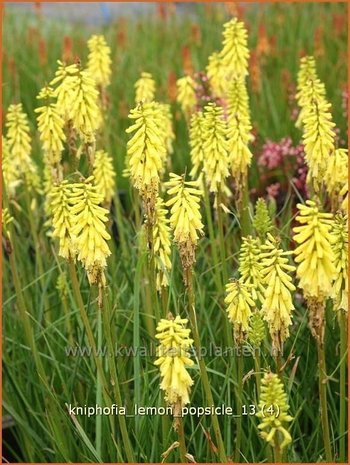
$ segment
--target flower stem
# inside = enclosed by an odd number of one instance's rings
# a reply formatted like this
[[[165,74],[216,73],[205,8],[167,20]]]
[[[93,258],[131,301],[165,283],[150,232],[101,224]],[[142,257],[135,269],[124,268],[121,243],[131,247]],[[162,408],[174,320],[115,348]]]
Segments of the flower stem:
[[[195,349],[197,356],[198,363],[200,371],[200,374],[206,398],[207,406],[213,406],[214,402],[211,390],[208,376],[204,360],[200,355],[201,351],[200,352],[201,347],[195,311],[193,290],[192,271],[191,269],[185,270],[187,287],[188,307],[189,318],[190,320]],[[227,459],[224,446],[217,415],[213,413],[212,418],[212,424],[219,451],[219,458],[222,463],[226,463]]]
[[[177,423],[177,430],[179,442],[179,446],[180,458],[181,463],[187,463],[186,454],[187,453],[186,446],[184,430],[183,419],[180,417],[176,419]]]
[[[120,383],[118,377],[117,368],[115,363],[114,350],[111,334],[111,322],[110,307],[107,293],[105,291],[102,296],[103,308],[102,315],[103,321],[104,335],[106,338],[108,351],[110,355],[108,358],[111,381],[113,391],[114,399],[117,405],[122,406],[123,404],[120,389]],[[122,415],[118,415],[118,420],[127,459],[128,462],[134,462],[134,456],[126,424],[125,417]]]
[[[96,429],[95,433],[96,435],[95,441],[96,439],[96,450],[99,457],[101,457],[102,441],[102,415],[96,415]],[[102,318],[101,314],[102,310],[98,304],[97,313],[97,353],[101,355],[102,343]],[[99,372],[97,373],[96,394],[96,403],[98,406],[102,406],[102,382],[101,377]]]
[[[236,442],[234,462],[240,462],[240,458],[241,456],[240,452],[242,435],[242,394],[243,372],[243,356],[241,352],[238,355],[238,362],[237,367],[238,371],[237,378],[236,401],[237,407],[237,425]]]
[[[257,395],[257,399],[261,398],[260,397],[261,379],[261,367],[260,352],[260,348],[258,348],[258,349],[254,351],[254,357],[255,373],[256,383]]]
[[[340,404],[339,427],[339,459],[341,463],[346,462],[346,386],[347,354],[347,317],[345,313],[341,311],[339,318],[340,334]]]
[[[326,367],[324,347],[322,342],[318,341],[317,342],[318,357],[319,371],[319,392],[320,400],[321,420],[323,435],[323,439],[325,451],[326,461],[330,463],[333,462],[330,439],[329,425],[327,405],[327,381]]]

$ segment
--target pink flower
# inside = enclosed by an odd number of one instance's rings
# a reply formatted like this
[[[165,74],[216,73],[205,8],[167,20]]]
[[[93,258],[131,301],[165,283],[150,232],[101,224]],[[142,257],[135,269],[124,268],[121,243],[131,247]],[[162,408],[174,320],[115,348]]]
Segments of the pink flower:
[[[269,197],[275,198],[278,196],[280,188],[280,183],[278,182],[273,184],[272,184],[267,187],[266,190]]]

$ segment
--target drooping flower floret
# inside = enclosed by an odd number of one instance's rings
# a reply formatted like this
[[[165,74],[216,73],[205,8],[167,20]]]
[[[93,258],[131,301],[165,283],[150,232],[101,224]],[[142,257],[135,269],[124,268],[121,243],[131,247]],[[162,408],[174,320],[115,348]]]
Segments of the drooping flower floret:
[[[106,259],[111,253],[107,244],[110,236],[106,230],[105,224],[108,220],[108,210],[99,206],[103,201],[103,197],[97,191],[93,177],[89,177],[84,182],[72,184],[72,190],[69,199],[73,225],[72,223],[71,233],[78,258],[82,263],[87,272],[87,274],[90,284],[105,284],[104,270],[107,265]]]
[[[228,125],[227,134],[228,144],[229,162],[231,167],[232,175],[239,187],[244,186],[246,181],[248,168],[251,164],[252,154],[249,148],[249,144],[253,138],[251,133],[252,127],[250,117],[248,95],[244,79],[236,78],[230,82],[228,93]]]
[[[196,93],[195,89],[196,85],[194,79],[190,76],[186,76],[177,80],[176,84],[177,86],[177,101],[180,105],[185,116],[189,118],[193,110],[196,103]]]
[[[233,18],[228,22],[224,24],[223,41],[223,47],[219,55],[225,68],[226,79],[239,78],[244,78],[248,73],[248,69],[249,51],[247,45],[247,38],[248,34],[243,22],[239,22],[237,18]]]
[[[241,277],[240,280],[249,286],[251,295],[254,301],[262,303],[263,301],[264,289],[261,256],[261,245],[259,239],[249,236],[242,238],[242,243],[239,256],[239,272]]]
[[[136,81],[135,86],[135,103],[137,104],[141,102],[145,103],[149,103],[155,100],[155,82],[151,74],[146,72],[142,72],[140,78]]]
[[[305,297],[313,297],[321,301],[333,294],[333,281],[336,276],[336,270],[334,264],[334,253],[332,249],[330,238],[330,233],[332,226],[332,214],[321,212],[315,201],[307,200],[305,204],[298,204],[299,215],[295,218],[301,226],[294,227],[294,241],[299,245],[295,250],[295,262],[298,264],[297,269],[297,276],[299,279],[299,285],[303,290]]]
[[[95,81],[97,85],[103,88],[107,87],[110,83],[111,77],[111,67],[112,61],[110,56],[111,54],[111,50],[106,41],[105,37],[102,35],[98,35],[94,34],[88,40],[87,44],[89,51],[87,69]]]
[[[178,246],[181,258],[182,265],[185,270],[191,268],[195,261],[195,251],[199,238],[203,231],[203,225],[200,210],[200,199],[203,194],[199,187],[198,181],[185,181],[184,176],[179,176],[170,172],[170,181],[166,182],[165,185],[168,194],[171,198],[165,204],[171,208],[170,224],[174,234],[174,239]]]
[[[251,286],[242,282],[242,280],[233,280],[226,284],[226,292],[225,303],[227,307],[228,318],[234,326],[235,340],[237,344],[243,343],[245,334],[248,332],[249,326],[249,321],[252,311],[255,307],[255,303],[251,295]]]
[[[163,200],[159,196],[156,201],[155,214],[155,222],[153,226],[153,250],[155,257],[156,272],[157,270],[156,281],[157,289],[160,290],[161,288],[169,285],[168,275],[169,275],[171,268],[171,229],[169,225],[170,221],[167,217],[167,209]]]
[[[276,435],[280,434],[284,440],[278,444],[282,451],[288,444],[292,442],[292,438],[288,430],[287,424],[294,419],[288,413],[289,408],[287,396],[282,383],[278,375],[267,371],[263,377],[262,382],[258,413],[256,415],[260,420],[258,427],[261,431],[260,436],[274,447]]]
[[[191,118],[189,136],[190,140],[189,141],[191,149],[190,154],[191,158],[192,166],[190,173],[191,178],[193,179],[197,178],[199,174],[203,164],[204,158],[204,132],[203,128],[204,118],[203,112],[199,111],[192,114]]]
[[[169,319],[161,319],[157,326],[157,332],[156,337],[160,344],[157,350],[158,359],[154,362],[156,366],[159,366],[161,378],[160,388],[164,391],[166,402],[171,405],[181,407],[189,403],[189,399],[190,387],[194,384],[186,368],[193,365],[193,361],[189,357],[189,349],[191,348],[193,341],[190,337],[190,330],[186,328],[188,320],[176,315],[175,320],[171,315]]]
[[[93,168],[94,183],[97,189],[97,192],[102,195],[103,199],[108,203],[110,202],[112,198],[114,193],[115,183],[116,174],[114,169],[112,159],[105,150],[98,150],[95,154]]]
[[[348,311],[348,226],[348,216],[341,213],[338,213],[335,217],[331,234],[331,240],[330,240],[334,255],[334,265],[336,269],[336,277],[333,285],[334,305],[334,309],[346,312]]]
[[[53,96],[53,89],[50,87],[44,87],[40,92],[37,98],[41,100],[45,100],[45,104],[34,111],[38,113],[37,120],[39,133],[43,151],[46,159],[50,165],[54,165],[60,162],[62,152],[64,148],[64,142],[66,138],[64,131],[64,121],[57,107],[56,103],[49,101]]]
[[[223,109],[219,106],[213,103],[209,103],[205,108],[203,126],[203,133],[204,171],[209,188],[210,191],[216,193],[219,191],[224,191],[225,184],[225,180],[229,175],[229,165],[228,146],[226,138],[227,130],[226,123],[224,119]]]
[[[294,253],[291,251],[284,251],[280,246],[279,240],[268,233],[266,243],[261,246],[262,251],[261,258],[263,280],[263,284],[265,288],[262,309],[264,317],[268,324],[273,346],[277,351],[282,351],[283,343],[289,335],[289,327],[292,323],[291,314],[294,309],[292,298],[292,293],[296,288],[292,283],[292,279],[290,273],[295,271],[295,267],[289,264],[288,256]]]

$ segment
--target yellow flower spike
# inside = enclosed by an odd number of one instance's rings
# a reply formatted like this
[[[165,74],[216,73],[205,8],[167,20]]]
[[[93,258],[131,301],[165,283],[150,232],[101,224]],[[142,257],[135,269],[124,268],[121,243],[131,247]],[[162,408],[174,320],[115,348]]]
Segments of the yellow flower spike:
[[[295,266],[288,264],[288,256],[294,253],[291,251],[283,251],[280,247],[279,240],[275,238],[268,232],[266,243],[262,245],[261,261],[263,280],[263,284],[265,288],[262,309],[265,321],[267,321],[274,348],[281,352],[283,348],[283,342],[289,337],[289,327],[292,323],[291,314],[294,309],[291,293],[296,289],[289,274],[295,271]]]
[[[48,162],[52,165],[59,163],[61,160],[61,154],[64,148],[63,142],[67,139],[66,138],[63,128],[65,123],[57,107],[57,103],[50,103],[49,101],[44,105],[34,110],[38,114],[37,121],[38,125],[38,129],[43,150]],[[44,87],[36,98],[48,100],[53,97],[53,89],[50,87]]]
[[[226,124],[224,117],[223,109],[219,106],[213,103],[209,103],[205,108],[203,126],[203,138],[204,166],[203,170],[206,176],[206,180],[209,186],[209,191],[216,193],[219,191],[224,191],[225,180],[229,175],[229,165],[228,146],[226,138],[227,130]]]
[[[98,193],[102,196],[105,202],[110,203],[111,200],[114,193],[115,184],[115,180],[116,174],[113,165],[112,158],[103,150],[99,150],[95,152],[93,167],[94,184]]]
[[[196,84],[194,80],[191,76],[186,76],[177,80],[176,84],[177,86],[177,101],[180,105],[183,112],[187,119],[193,111],[196,103],[196,94],[195,87],[196,89]]]
[[[223,41],[223,47],[219,55],[225,68],[226,79],[239,78],[244,78],[248,73],[248,69],[249,51],[247,45],[247,38],[248,34],[243,22],[238,21],[237,17],[224,24]]]
[[[167,209],[163,200],[159,196],[156,201],[155,214],[155,221],[153,227],[153,249],[155,257],[155,262],[157,274],[156,277],[156,282],[157,290],[160,291],[162,287],[165,287],[169,285],[168,278],[172,265],[170,260],[171,254],[171,239],[170,235],[171,229],[169,225],[170,221],[167,217]]]
[[[241,280],[234,280],[226,284],[226,292],[225,303],[227,306],[226,312],[227,311],[229,320],[234,326],[235,340],[237,344],[243,344],[245,336],[249,329],[249,321],[252,311],[255,307],[255,303],[251,295],[251,286],[242,282]]]
[[[203,129],[204,117],[203,112],[200,111],[193,113],[191,117],[189,135],[190,153],[192,164],[192,168],[190,172],[191,179],[196,179],[200,173],[202,166],[204,158],[204,151],[203,147],[204,141],[204,127]]]
[[[228,93],[228,127],[227,132],[229,160],[233,177],[239,186],[246,182],[248,168],[251,164],[252,154],[249,148],[249,144],[253,138],[251,132],[252,128],[250,116],[248,95],[244,79],[232,79]]]
[[[10,197],[14,197],[16,192],[17,187],[21,184],[21,180],[19,176],[17,165],[14,159],[10,154],[9,145],[7,139],[2,135],[2,169],[7,195]]]
[[[111,67],[112,61],[110,56],[111,54],[111,50],[106,41],[104,35],[92,35],[88,40],[87,44],[89,51],[87,69],[95,81],[98,86],[105,88],[110,84],[111,76]]]
[[[62,181],[61,183],[52,187],[48,195],[48,202],[47,207],[52,216],[52,225],[54,229],[52,235],[59,240],[59,255],[68,260],[75,257],[75,249],[72,242],[72,227],[74,219],[71,212],[70,202],[72,190],[72,184],[70,184],[66,181]]]
[[[304,114],[305,98],[304,92],[307,85],[308,81],[312,80],[314,81],[318,78],[316,70],[316,64],[315,60],[313,56],[306,56],[301,58],[300,63],[300,67],[298,72],[297,81],[297,90],[296,99],[298,104],[301,109],[296,122],[296,127],[301,128],[303,123]]]
[[[134,86],[135,88],[135,103],[138,104],[141,102],[144,103],[149,103],[155,100],[155,91],[156,87],[155,82],[151,74],[146,72],[142,72],[140,78],[136,82]]]
[[[195,251],[200,235],[203,234],[203,225],[200,210],[200,199],[203,194],[199,187],[198,181],[185,181],[184,176],[179,176],[170,172],[170,181],[164,183],[167,192],[171,199],[166,202],[166,206],[171,207],[170,225],[174,233],[174,239],[179,249],[182,265],[185,271],[191,268],[195,261]]]
[[[260,346],[266,335],[266,330],[262,311],[255,311],[251,316],[249,323],[248,336],[248,340],[251,345],[256,348]]]
[[[207,76],[209,80],[211,88],[213,92],[216,97],[221,97],[221,98],[225,95],[227,87],[228,82],[226,79],[225,71],[226,69],[223,65],[222,60],[221,60],[218,52],[213,52],[209,57],[208,64],[206,68]]]
[[[70,109],[72,101],[71,98],[71,93],[73,88],[75,84],[75,77],[79,71],[78,64],[67,65],[58,60],[58,68],[55,74],[55,78],[50,82],[50,86],[57,86],[54,91],[54,95],[57,99],[57,107],[62,116],[66,123],[70,118]]]
[[[158,357],[154,364],[159,367],[161,378],[160,388],[164,391],[166,402],[172,406],[180,406],[180,408],[189,403],[189,398],[190,388],[193,384],[193,381],[185,368],[193,365],[189,352],[193,342],[190,338],[190,330],[186,328],[188,320],[180,318],[180,315],[173,318],[170,314],[168,319],[161,319],[158,324],[156,337],[160,344],[157,349],[157,353]]]
[[[341,148],[335,150],[333,154],[329,158],[327,164],[327,169],[325,175],[325,182],[326,188],[328,193],[331,198],[334,210],[338,210],[343,200],[341,193],[345,182],[347,185],[348,179],[348,149],[339,149]]]
[[[265,373],[261,383],[261,393],[259,403],[259,410],[256,415],[260,420],[258,427],[261,431],[260,436],[266,441],[270,443],[272,447],[278,446],[282,451],[288,444],[292,442],[292,439],[287,426],[294,418],[288,414],[289,407],[287,397],[282,383],[278,375],[270,372]],[[280,438],[282,438],[282,442],[280,442]]]
[[[343,199],[342,203],[341,204],[341,208],[344,213],[347,213],[348,211],[348,179],[344,180],[343,186],[339,193],[339,194]]]
[[[85,143],[92,144],[95,140],[95,135],[100,126],[102,121],[102,117],[98,102],[99,93],[96,86],[96,82],[87,70],[82,70],[76,65],[66,66],[59,62],[59,69],[56,73],[56,77],[51,81],[51,85],[59,84],[54,91],[54,96],[57,97],[57,107],[66,121],[71,121],[74,128]]]
[[[129,118],[136,121],[125,131],[129,134],[134,133],[132,137],[127,144],[127,161],[132,182],[134,186],[140,193],[146,208],[146,213],[148,220],[152,222],[154,208],[159,186],[160,178],[166,156],[166,150],[163,124],[164,120],[164,115],[159,105],[155,102],[140,104],[135,108],[130,111]]]
[[[163,119],[162,128],[164,136],[164,142],[168,156],[173,153],[173,143],[175,139],[175,135],[173,127],[173,120],[171,110],[171,108],[169,104],[162,103],[158,103],[161,113]],[[167,161],[164,159],[164,163]]]
[[[40,179],[38,173],[37,167],[30,156],[31,152],[31,139],[29,125],[27,116],[23,110],[22,104],[14,104],[9,106],[6,118],[6,124],[7,132],[6,137],[8,150],[13,164],[16,168],[19,177],[23,177],[25,180],[29,188],[40,192]]]
[[[72,184],[72,191],[69,198],[70,208],[70,212],[73,218],[73,224],[71,229],[71,233],[74,238],[74,246],[77,250],[78,258],[86,269],[90,285],[91,283],[105,284],[104,270],[107,265],[106,259],[111,253],[106,241],[110,240],[110,236],[106,230],[105,224],[108,220],[108,210],[100,206],[104,198],[98,193],[92,176],[81,183]]]
[[[334,310],[338,311],[341,310],[347,313],[348,309],[348,226],[347,228],[348,220],[348,216],[340,213],[335,216],[330,240],[334,255],[334,264],[337,274],[333,285],[334,305]]]
[[[299,279],[299,286],[303,291],[306,298],[315,298],[320,302],[333,295],[333,281],[336,276],[336,269],[334,265],[334,255],[330,240],[330,233],[332,226],[333,214],[321,212],[314,201],[307,200],[305,205],[301,204],[297,205],[300,214],[295,218],[300,225],[294,228],[294,240],[298,245],[294,252],[295,254],[295,262],[298,264],[297,269],[297,276]]]
[[[15,165],[21,173],[23,173],[24,165],[26,165],[30,159],[31,149],[31,139],[29,125],[27,116],[23,110],[22,104],[13,104],[9,106],[6,117],[6,123],[7,133],[6,138],[8,145],[8,149],[11,157],[14,161]]]
[[[264,287],[263,280],[262,265],[260,257],[261,253],[261,245],[259,239],[249,236],[242,238],[242,243],[239,258],[239,272],[241,277],[240,280],[246,285],[250,286],[251,295],[254,301],[262,303],[264,298]]]

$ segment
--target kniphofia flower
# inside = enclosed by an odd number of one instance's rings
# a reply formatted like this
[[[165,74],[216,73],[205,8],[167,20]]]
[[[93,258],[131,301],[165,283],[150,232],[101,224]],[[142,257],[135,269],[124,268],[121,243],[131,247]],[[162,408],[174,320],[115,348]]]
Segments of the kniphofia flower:
[[[171,207],[171,212],[170,223],[174,233],[174,239],[178,246],[182,264],[184,270],[190,269],[195,261],[195,250],[200,236],[203,232],[203,225],[200,210],[200,201],[202,194],[197,181],[185,181],[184,176],[179,176],[170,172],[170,181],[166,182],[165,185],[168,194],[171,198],[166,203],[167,207]]]
[[[94,183],[96,187],[98,193],[101,194],[105,202],[109,203],[112,198],[114,193],[116,173],[113,167],[113,162],[111,158],[106,151],[102,150],[98,150],[95,154],[93,168]]]
[[[180,318],[180,316],[176,316],[174,320],[172,316],[168,319],[161,319],[158,324],[156,337],[160,344],[157,350],[158,359],[153,363],[160,368],[161,380],[160,388],[164,391],[166,402],[172,406],[177,406],[181,411],[181,407],[189,403],[189,398],[190,388],[194,384],[186,368],[192,366],[193,362],[189,356],[189,349],[191,348],[193,341],[190,337],[190,330],[186,328],[188,320]]]
[[[192,114],[191,118],[189,135],[190,153],[191,158],[192,166],[190,173],[191,178],[194,179],[198,176],[203,163],[204,157],[204,147],[203,149],[204,141],[204,132],[203,128],[204,118],[203,112],[199,111]]]
[[[256,415],[260,420],[258,427],[261,431],[260,436],[274,447],[279,434],[284,440],[276,446],[282,450],[290,443],[292,442],[292,438],[288,430],[288,424],[294,419],[288,413],[289,408],[287,396],[282,383],[278,375],[267,371],[262,379],[261,392],[259,403],[259,410]]]
[[[204,172],[206,176],[206,180],[209,186],[209,191],[216,193],[219,191],[224,192],[225,180],[229,175],[229,165],[228,146],[226,138],[227,130],[226,123],[224,119],[223,109],[219,106],[213,103],[209,103],[205,108],[203,127],[203,137],[204,141],[203,145],[204,159]]]
[[[330,233],[332,226],[333,214],[321,212],[315,201],[307,200],[305,204],[298,204],[299,215],[295,218],[300,225],[294,228],[294,241],[299,245],[295,250],[295,262],[298,264],[297,269],[297,276],[299,279],[299,287],[303,289],[305,297],[312,297],[322,302],[326,297],[330,297],[333,293],[333,281],[336,276],[336,270],[334,264],[334,253],[332,249],[330,238]]]
[[[156,281],[157,289],[160,290],[161,288],[169,285],[168,275],[169,275],[171,268],[171,229],[169,225],[170,221],[167,217],[167,209],[162,198],[158,197],[157,198],[155,209],[155,221],[153,227],[153,250],[155,257],[156,272],[157,270]]]
[[[111,55],[111,51],[103,35],[97,35],[95,34],[90,37],[87,43],[89,51],[87,69],[95,81],[97,85],[103,88],[107,87],[110,83],[111,73],[112,72],[111,67],[112,61],[110,55]]]
[[[244,78],[248,73],[248,69],[249,51],[247,45],[247,38],[248,34],[243,22],[238,21],[237,17],[224,24],[223,41],[223,47],[219,55],[225,68],[226,79],[239,78]]]
[[[292,279],[290,273],[295,271],[295,267],[289,264],[288,257],[294,251],[284,251],[280,246],[279,240],[268,233],[266,243],[261,246],[262,251],[261,255],[261,259],[263,279],[263,284],[265,288],[262,309],[264,314],[264,318],[267,322],[272,340],[273,347],[279,351],[282,351],[283,343],[289,335],[289,327],[292,323],[291,314],[294,309],[292,298],[292,293],[296,288],[292,283]]]
[[[177,80],[176,84],[177,86],[177,100],[181,107],[184,113],[188,119],[192,112],[196,103],[196,94],[195,87],[196,89],[196,84],[194,80],[191,76],[186,76]]]
[[[336,275],[333,287],[334,310],[341,310],[347,313],[348,309],[348,226],[348,216],[341,213],[338,213],[335,217],[331,234],[331,240],[330,240],[334,255],[334,265],[336,269]]]
[[[149,103],[155,100],[155,82],[151,74],[146,72],[142,72],[140,78],[136,82],[134,86],[135,88],[135,103],[137,104],[141,102],[145,103]]]
[[[226,292],[225,303],[227,306],[226,310],[228,314],[228,318],[234,326],[234,330],[235,340],[238,345],[244,342],[244,337],[249,328],[249,321],[252,311],[256,306],[251,294],[251,287],[249,284],[245,284],[242,280],[233,280],[226,284]]]
[[[261,256],[261,245],[259,239],[249,236],[242,238],[242,243],[239,256],[239,265],[240,281],[249,286],[251,295],[254,301],[263,302],[264,289]]]
[[[70,206],[70,212],[72,216],[72,225],[71,232],[78,258],[82,263],[87,272],[87,274],[90,284],[105,284],[104,270],[107,265],[106,259],[111,253],[107,243],[110,238],[110,236],[106,229],[105,223],[108,221],[108,210],[99,206],[103,201],[102,195],[97,192],[93,177],[89,177],[83,182],[73,184],[71,193],[69,198]]]

